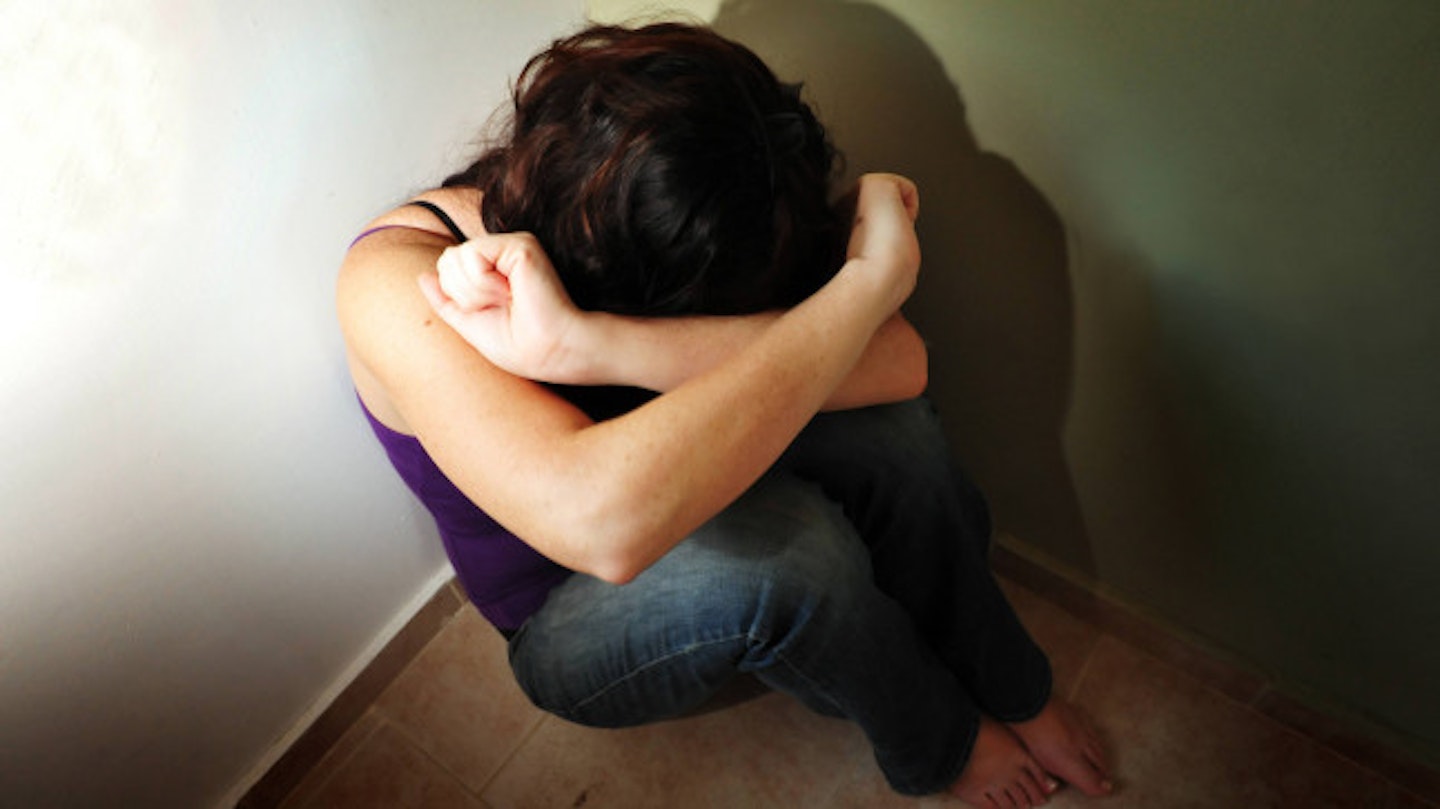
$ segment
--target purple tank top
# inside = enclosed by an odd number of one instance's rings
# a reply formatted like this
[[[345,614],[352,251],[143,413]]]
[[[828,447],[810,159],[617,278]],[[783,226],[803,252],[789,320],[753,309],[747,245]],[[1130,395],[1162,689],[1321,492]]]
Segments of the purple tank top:
[[[415,437],[396,432],[379,422],[361,402],[361,407],[396,471],[434,517],[446,552],[460,582],[482,615],[500,630],[508,632],[518,628],[541,607],[551,590],[571,575],[571,571],[549,560],[504,528],[472,502],[445,476]]]

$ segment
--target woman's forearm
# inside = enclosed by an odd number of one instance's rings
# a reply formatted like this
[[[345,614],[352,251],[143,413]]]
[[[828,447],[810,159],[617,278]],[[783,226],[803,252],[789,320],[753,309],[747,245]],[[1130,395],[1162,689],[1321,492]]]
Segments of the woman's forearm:
[[[749,344],[636,411],[574,434],[569,451],[590,460],[576,470],[577,487],[602,475],[614,497],[593,501],[601,513],[583,514],[586,541],[595,554],[584,566],[613,581],[627,581],[742,493],[771,466],[807,422],[847,376],[898,302],[883,300],[888,293],[865,268],[847,266],[826,287],[794,309],[774,319]]]
[[[584,374],[575,381],[579,384],[627,385],[665,393],[720,364],[764,334],[782,315],[778,311],[742,316],[709,316],[666,318],[641,318],[599,313],[587,313],[582,328],[574,330],[574,355],[586,358]],[[822,410],[846,409],[913,398],[923,392],[929,379],[927,353],[923,340],[898,310],[871,336],[858,361],[823,404]]]

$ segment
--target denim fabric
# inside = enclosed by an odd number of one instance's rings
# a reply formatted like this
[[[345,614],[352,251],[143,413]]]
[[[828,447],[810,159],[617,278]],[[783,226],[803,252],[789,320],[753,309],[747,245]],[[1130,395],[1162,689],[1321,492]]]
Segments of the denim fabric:
[[[975,742],[981,711],[1006,722],[1036,715],[1049,697],[1051,671],[1045,657],[1029,638],[987,570],[990,519],[981,494],[952,467],[934,411],[925,399],[898,404],[818,415],[770,472],[739,499],[626,586],[615,586],[581,574],[564,582],[510,642],[510,657],[518,682],[538,707],[580,724],[618,728],[678,716],[697,708],[738,673],[748,673],[823,713],[852,719],[863,729],[892,788],[909,795],[943,791],[959,776]]]

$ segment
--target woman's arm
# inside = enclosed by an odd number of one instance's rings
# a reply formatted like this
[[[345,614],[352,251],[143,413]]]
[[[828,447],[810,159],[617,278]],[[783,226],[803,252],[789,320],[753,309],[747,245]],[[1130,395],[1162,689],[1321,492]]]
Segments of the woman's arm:
[[[433,306],[463,335],[470,335],[464,315],[494,307],[509,308],[509,344],[476,346],[511,373],[539,381],[575,385],[624,385],[665,392],[714,367],[764,332],[781,314],[772,312],[741,316],[631,317],[601,312],[582,312],[573,306],[557,278],[516,277],[516,296],[511,296],[510,279],[493,270],[493,263],[478,240],[448,249],[438,263],[438,274],[422,278],[422,287]],[[856,365],[821,408],[835,410],[910,399],[924,392],[928,381],[928,356],[922,337],[897,310],[875,334]]]
[[[727,317],[639,318],[587,312],[582,325],[572,333],[578,355],[587,358],[582,373],[575,378],[542,380],[574,384],[619,384],[667,392],[697,374],[707,371],[759,336],[781,315],[778,311],[745,316]],[[821,410],[838,410],[909,399],[924,393],[928,380],[927,352],[923,340],[903,315],[896,311],[875,333],[854,367],[823,405]]]
[[[775,319],[753,341],[713,367],[624,416],[598,424],[542,386],[499,369],[436,318],[412,279],[433,265],[445,245],[442,238],[400,233],[362,243],[351,254],[341,272],[338,294],[339,315],[353,357],[382,386],[391,403],[437,463],[464,493],[514,533],[560,564],[616,582],[626,582],[737,497],[768,469],[854,366],[873,335],[912,290],[919,261],[907,199],[913,199],[913,187],[898,177],[861,195],[871,218],[853,236],[851,258],[831,282],[806,301]],[[500,249],[492,258],[512,287],[534,272],[543,255],[520,238],[495,237]],[[490,318],[490,327],[509,328],[502,318]]]

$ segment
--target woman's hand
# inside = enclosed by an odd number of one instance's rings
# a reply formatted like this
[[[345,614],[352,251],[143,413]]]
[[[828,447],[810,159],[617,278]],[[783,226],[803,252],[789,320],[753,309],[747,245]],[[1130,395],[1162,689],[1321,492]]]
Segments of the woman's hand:
[[[866,174],[860,178],[854,191],[854,218],[846,255],[847,261],[864,267],[884,282],[893,294],[898,294],[897,306],[913,291],[920,264],[920,250],[914,227],[919,208],[919,194],[915,184],[907,178],[892,174]]]
[[[574,306],[539,242],[529,233],[486,234],[445,250],[437,261],[437,273],[426,273],[419,278],[420,288],[436,314],[491,363],[515,375],[539,381],[567,383],[583,379],[581,359],[571,347],[586,314]]]

